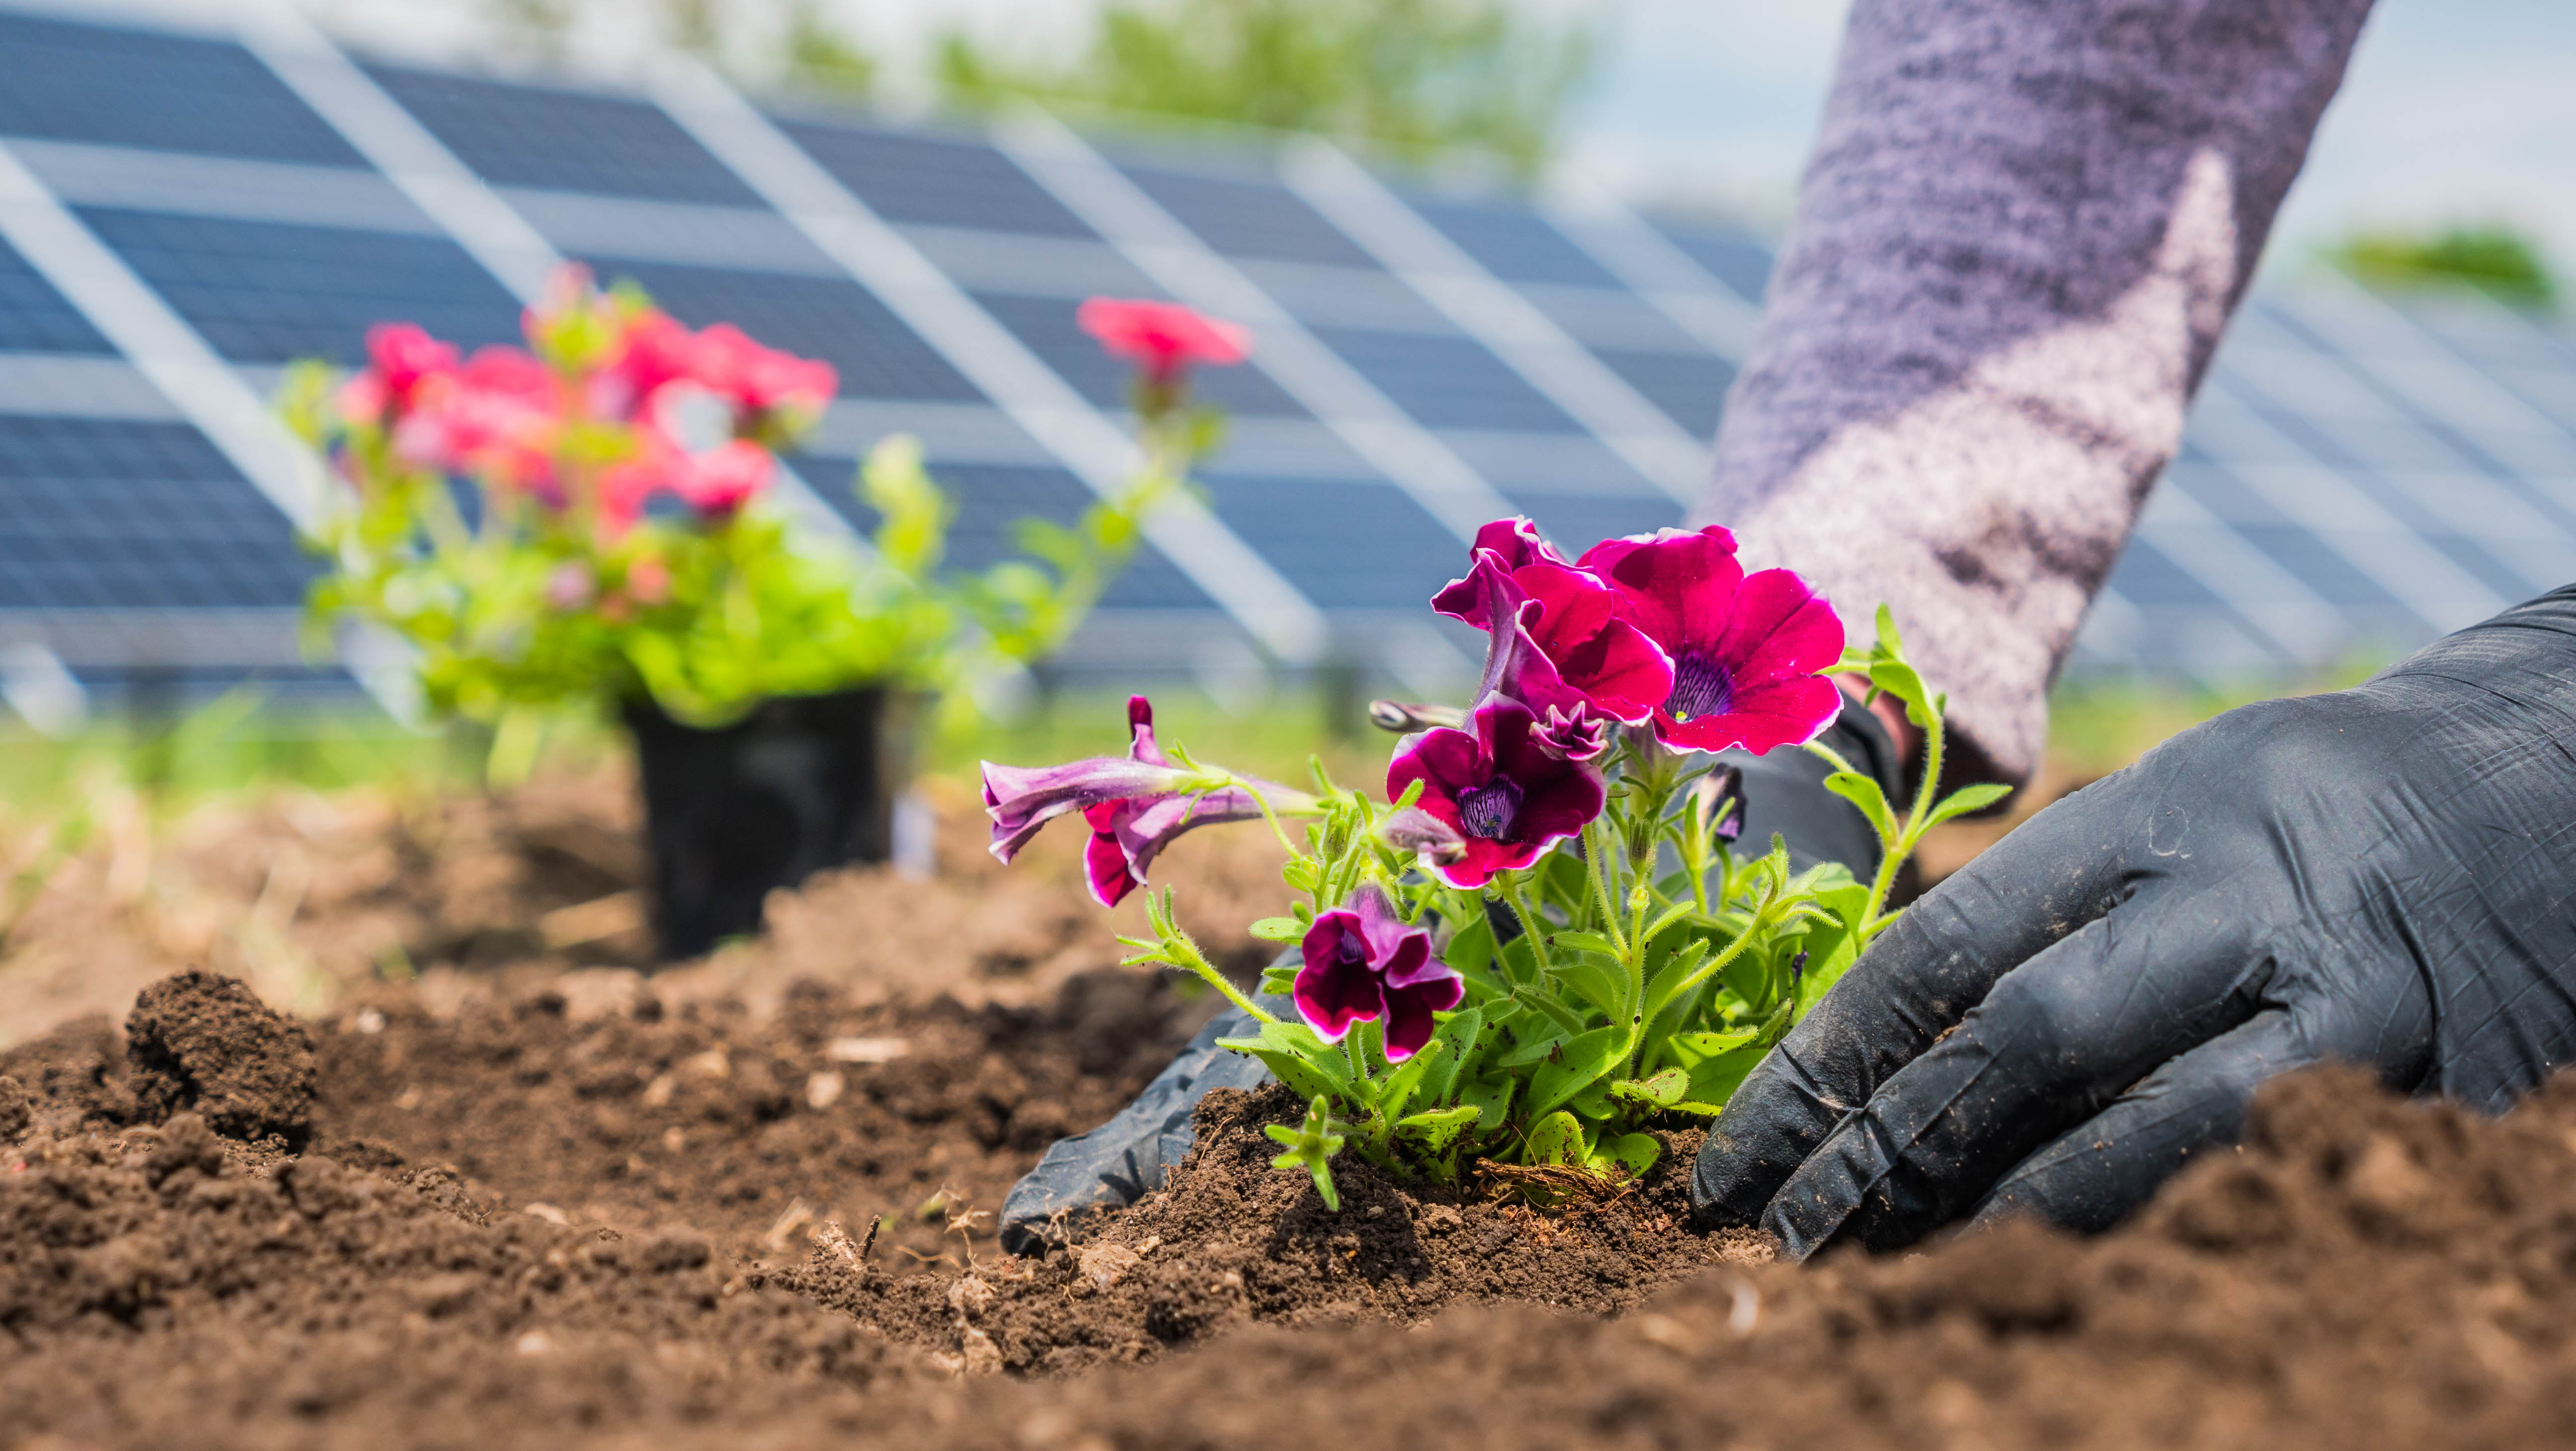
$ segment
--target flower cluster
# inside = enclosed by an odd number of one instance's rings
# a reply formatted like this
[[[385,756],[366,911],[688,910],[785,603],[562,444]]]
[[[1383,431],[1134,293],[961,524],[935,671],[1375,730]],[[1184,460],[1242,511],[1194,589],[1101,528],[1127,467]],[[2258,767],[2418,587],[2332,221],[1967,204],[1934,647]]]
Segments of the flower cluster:
[[[549,300],[526,313],[522,324],[534,351],[496,344],[466,358],[413,323],[380,324],[367,335],[369,366],[340,385],[335,402],[345,425],[382,433],[392,462],[466,478],[556,512],[581,511],[595,528],[614,536],[633,526],[656,496],[669,495],[704,519],[727,519],[769,486],[777,465],[771,450],[808,427],[838,389],[832,366],[765,347],[727,323],[694,332],[634,293],[600,293],[574,268],[558,278]],[[342,472],[363,485],[367,473],[356,454],[342,450]]]
[[[1972,787],[1934,803],[1942,750],[1941,704],[1908,662],[1884,608],[1872,644],[1847,650],[1839,615],[1791,570],[1745,571],[1728,530],[1715,527],[1603,541],[1571,559],[1518,517],[1480,530],[1464,574],[1434,596],[1432,609],[1487,634],[1486,664],[1467,707],[1372,703],[1371,719],[1399,733],[1381,800],[1317,776],[1310,793],[1204,766],[1155,742],[1142,698],[1131,703],[1130,753],[1041,771],[984,766],[996,853],[1008,860],[1049,817],[1080,811],[1093,827],[1090,880],[1104,905],[1128,895],[1157,851],[1182,831],[1209,821],[1266,818],[1291,854],[1282,876],[1303,900],[1252,929],[1295,950],[1250,997],[1225,978],[1177,923],[1170,890],[1146,895],[1148,930],[1128,960],[1195,971],[1232,1000],[1258,1032],[1219,1041],[1254,1055],[1310,1103],[1304,1127],[1269,1130],[1290,1149],[1277,1164],[1308,1169],[1331,1205],[1330,1159],[1346,1147],[1398,1172],[1452,1178],[1472,1161],[1538,1195],[1645,1170],[1661,1148],[1643,1129],[1670,1117],[1714,1114],[1752,1066],[1894,918],[1886,900],[1904,858],[1933,824],[1996,800],[2000,788]],[[1783,844],[1738,857],[1747,808],[1743,773],[1718,754],[1799,747],[1826,758],[1829,786],[1871,821],[1882,851],[1863,879],[1833,863],[1793,872]],[[1863,700],[1892,696],[1923,734],[1922,788],[1906,810],[1818,739],[1848,702],[1837,672]],[[1285,818],[1309,820],[1304,844],[1288,839]]]
[[[779,454],[820,418],[839,388],[833,366],[765,346],[729,323],[690,328],[627,285],[603,290],[573,267],[523,317],[524,346],[487,346],[468,355],[410,323],[383,324],[366,336],[367,366],[345,378],[308,363],[290,375],[285,411],[351,486],[310,541],[334,561],[309,598],[317,624],[349,616],[387,627],[414,647],[428,706],[506,725],[556,707],[646,701],[690,725],[723,725],[765,698],[883,685],[936,691],[1013,671],[1060,646],[1138,547],[1144,515],[1175,490],[1217,435],[1214,417],[1184,408],[1191,364],[1241,360],[1248,340],[1224,326],[1169,307],[1096,299],[1085,311],[1114,353],[1138,361],[1141,460],[1127,486],[1071,522],[1023,521],[1021,535],[1032,555],[968,575],[940,571],[950,506],[906,436],[882,440],[859,475],[859,502],[880,521],[867,551],[804,534],[766,500],[781,476]]]

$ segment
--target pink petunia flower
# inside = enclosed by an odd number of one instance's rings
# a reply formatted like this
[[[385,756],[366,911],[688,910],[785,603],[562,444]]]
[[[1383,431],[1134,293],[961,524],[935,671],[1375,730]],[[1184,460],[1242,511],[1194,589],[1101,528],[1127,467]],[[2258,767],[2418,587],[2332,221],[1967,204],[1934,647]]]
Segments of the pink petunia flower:
[[[1437,1031],[1433,1013],[1455,1009],[1464,996],[1464,982],[1457,972],[1431,955],[1429,931],[1404,924],[1380,888],[1366,884],[1343,905],[1319,915],[1301,941],[1303,963],[1294,980],[1291,996],[1304,1020],[1326,1041],[1339,1041],[1355,1022],[1385,1020],[1384,1052],[1390,1062],[1403,1062],[1418,1053]]]
[[[1425,785],[1417,806],[1458,834],[1464,849],[1453,862],[1424,858],[1424,866],[1450,885],[1465,889],[1481,888],[1496,872],[1527,867],[1549,848],[1576,834],[1604,808],[1606,787],[1598,771],[1548,750],[1540,737],[1539,720],[1526,706],[1505,696],[1491,696],[1477,706],[1471,718],[1473,732],[1440,727],[1401,741],[1389,769],[1386,791],[1395,800],[1417,779]]]
[[[1652,714],[1656,737],[1670,748],[1715,751],[1738,747],[1757,753],[1813,739],[1836,719],[1843,694],[1821,674],[1838,662],[1844,645],[1843,627],[1829,604],[1800,577],[1785,568],[1745,574],[1728,530],[1713,526],[1698,531],[1664,530],[1657,534],[1605,541],[1584,554],[1580,565],[1603,578],[1623,596],[1626,615],[1671,658],[1673,674],[1670,691]]]
[[[1109,354],[1137,363],[1152,384],[1170,385],[1192,364],[1240,365],[1250,354],[1251,334],[1242,326],[1211,319],[1180,303],[1093,297],[1082,304],[1077,314],[1078,325],[1101,343]]]

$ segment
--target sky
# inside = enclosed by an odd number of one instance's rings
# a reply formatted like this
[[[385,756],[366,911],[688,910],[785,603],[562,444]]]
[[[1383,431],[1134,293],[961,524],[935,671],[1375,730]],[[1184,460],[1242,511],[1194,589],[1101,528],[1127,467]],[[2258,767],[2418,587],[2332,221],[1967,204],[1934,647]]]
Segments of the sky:
[[[2276,227],[2272,265],[2295,268],[2356,224],[2418,226],[2497,219],[2521,225],[2576,277],[2576,0],[2379,0],[2342,91],[2324,120],[2309,164]],[[1785,220],[1830,76],[1848,0],[1525,0],[1553,12],[1599,16],[1607,38],[1598,74],[1576,109],[1564,163],[1639,200],[1718,205],[1759,223]],[[934,34],[957,24],[1031,48],[1078,43],[1095,0],[824,0],[825,9],[888,59],[899,88]],[[377,44],[424,51],[473,51],[485,0],[298,0],[336,29]],[[581,58],[614,65],[614,52],[631,45],[643,0],[583,0],[591,17],[576,46]],[[214,11],[244,0],[160,0]],[[749,12],[776,12],[768,0],[731,0]]]

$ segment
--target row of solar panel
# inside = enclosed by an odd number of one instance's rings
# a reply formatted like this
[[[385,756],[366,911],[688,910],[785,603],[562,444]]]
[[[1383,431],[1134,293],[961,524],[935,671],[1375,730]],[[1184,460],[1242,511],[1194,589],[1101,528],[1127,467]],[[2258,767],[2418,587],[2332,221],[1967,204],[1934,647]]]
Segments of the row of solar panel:
[[[2194,655],[2308,660],[2361,639],[2409,640],[2576,573],[2576,357],[2561,336],[2473,310],[2413,312],[2372,357],[2316,326],[2321,303],[2293,298],[2251,306],[2217,367],[2182,461],[2117,575],[2093,644],[2099,657],[2192,665]],[[20,16],[0,16],[0,126],[97,234],[231,360],[266,364],[313,353],[349,359],[365,323],[405,315],[470,344],[509,336],[516,306],[496,282],[375,178],[352,148],[236,45]],[[654,105],[634,99],[371,65],[371,77],[570,253],[643,283],[684,319],[733,319],[772,342],[833,360],[854,401],[979,407],[983,396],[952,364],[783,225],[751,189]],[[1504,360],[1448,323],[1303,199],[1264,174],[1131,155],[1121,172],[1211,248],[1234,261],[1416,422],[1471,453],[1512,500],[1571,541],[1671,523],[1679,510],[1606,449],[1538,448],[1549,435],[1582,446],[1581,425]],[[785,121],[786,133],[870,207],[923,244],[995,319],[1095,405],[1116,406],[1124,379],[1071,325],[1072,298],[1098,280],[1153,286],[1005,153],[970,138],[904,133],[809,115]],[[1305,454],[1338,454],[1321,477],[1248,442],[1210,478],[1215,510],[1307,596],[1335,610],[1404,609],[1452,570],[1455,536],[1333,439],[1277,381],[1255,368],[1211,374],[1208,393],[1246,419],[1245,438],[1302,438]],[[1516,288],[1682,429],[1705,439],[1732,371],[1537,211],[1408,195],[1412,209],[1479,265]],[[98,518],[99,562],[8,569],[52,548],[39,528],[0,521],[0,591],[0,609],[92,603],[210,604],[214,580],[270,582],[233,603],[292,598],[292,550],[241,548],[237,560],[287,561],[189,576],[148,562],[149,535]],[[1015,513],[1069,514],[1086,494],[1061,468],[949,458],[941,470],[966,501],[960,561],[997,557]],[[0,351],[100,355],[107,342],[16,256],[0,248]],[[1740,302],[1760,294],[1769,256],[1747,238],[1675,229],[1664,234]],[[169,152],[288,167],[263,186],[189,189],[134,161]],[[1204,607],[1206,599],[1166,561],[1131,574],[1111,603],[1133,609]],[[106,500],[63,487],[52,456],[0,447],[0,484],[13,497]],[[2471,379],[2444,396],[2388,369],[2423,348],[2449,356]],[[324,176],[377,184],[380,194],[274,182]],[[253,493],[236,479],[212,513],[232,522]],[[824,447],[805,472],[825,483],[849,465]],[[2232,546],[2264,567],[2232,574],[2211,564]],[[198,478],[230,473],[209,449]]]

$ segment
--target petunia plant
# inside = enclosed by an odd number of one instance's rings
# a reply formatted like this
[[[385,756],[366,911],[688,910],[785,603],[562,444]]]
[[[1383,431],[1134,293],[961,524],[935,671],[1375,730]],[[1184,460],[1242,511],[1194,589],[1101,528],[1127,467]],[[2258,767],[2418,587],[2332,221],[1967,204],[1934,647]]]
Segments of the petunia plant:
[[[1867,647],[1849,649],[1834,609],[1791,570],[1745,571],[1723,527],[1608,540],[1570,561],[1520,518],[1481,530],[1466,573],[1432,600],[1434,610],[1486,633],[1489,652],[1476,697],[1466,709],[1376,702],[1372,715],[1401,731],[1381,796],[1335,784],[1316,761],[1309,790],[1242,776],[1156,742],[1146,701],[1130,701],[1130,754],[1044,769],[983,768],[996,854],[1007,861],[1049,818],[1079,813],[1092,830],[1088,881],[1104,906],[1143,886],[1158,851],[1183,832],[1220,821],[1265,820],[1289,849],[1290,911],[1254,924],[1254,934],[1295,949],[1250,995],[1226,979],[1176,921],[1172,892],[1147,893],[1149,936],[1126,940],[1131,961],[1200,975],[1250,1020],[1223,1045],[1256,1056],[1310,1105],[1302,1126],[1274,1126],[1282,1168],[1306,1168],[1332,1204],[1330,1160],[1346,1151],[1403,1174],[1449,1182],[1479,1167],[1547,1198],[1647,1170],[1661,1150],[1650,1129],[1714,1115],[1757,1062],[1896,917],[1888,898],[1901,866],[1931,826],[1996,801],[2003,788],[1976,785],[1937,799],[1945,704],[1908,661],[1886,608]],[[1883,857],[1868,881],[1832,863],[1794,867],[1782,842],[1743,844],[1741,774],[1717,753],[1798,748],[1826,757],[1829,784],[1873,824]],[[1920,786],[1903,806],[1817,739],[1842,710],[1865,708],[1891,696],[1921,736]]]
[[[346,482],[309,542],[332,562],[309,597],[317,627],[351,616],[386,627],[413,648],[428,709],[496,724],[495,773],[524,756],[541,713],[568,705],[646,700],[687,725],[722,726],[767,698],[826,693],[863,685],[939,690],[1010,670],[1061,645],[1139,546],[1141,522],[1216,442],[1221,420],[1187,400],[1191,367],[1241,362],[1249,344],[1239,331],[1166,304],[1093,299],[1081,318],[1108,350],[1136,364],[1137,463],[1126,485],[1067,524],[1023,520],[1020,557],[971,574],[942,569],[952,503],[925,470],[917,443],[899,434],[880,443],[861,469],[856,491],[878,525],[856,548],[799,526],[774,500],[782,453],[818,420],[837,390],[832,366],[766,348],[729,324],[691,330],[630,286],[601,290],[574,267],[522,319],[527,347],[487,346],[469,357],[410,323],[379,326],[368,335],[368,366],[344,377],[311,363],[291,375],[282,408]]]

